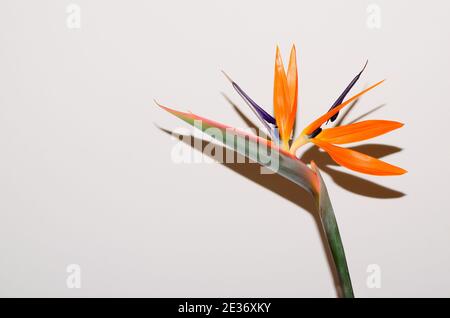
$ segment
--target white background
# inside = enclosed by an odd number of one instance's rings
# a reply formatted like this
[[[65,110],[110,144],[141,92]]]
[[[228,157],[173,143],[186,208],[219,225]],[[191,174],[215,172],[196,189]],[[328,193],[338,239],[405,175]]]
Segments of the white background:
[[[66,25],[68,1],[1,1],[0,10],[0,296],[32,296],[267,297],[336,297],[333,279],[308,197],[289,182],[273,176],[261,177],[255,164],[231,169],[220,164],[173,164],[170,153],[176,142],[157,126],[170,130],[187,125],[153,105],[153,97],[170,107],[186,110],[239,127],[246,125],[222,95],[222,91],[251,118],[255,119],[220,73],[223,68],[255,99],[271,111],[275,46],[279,43],[286,63],[291,43],[297,44],[299,67],[299,100],[298,129],[324,112],[369,58],[369,65],[353,93],[385,77],[388,81],[362,98],[346,120],[350,121],[380,105],[386,104],[365,118],[397,120],[406,123],[404,128],[368,142],[392,146],[365,149],[403,149],[383,158],[410,171],[401,177],[370,177],[331,165],[333,180],[324,165],[327,157],[316,152],[334,206],[346,252],[356,297],[450,296],[449,212],[449,105],[450,7],[447,1],[375,1],[381,10],[381,29],[367,27],[369,1],[75,1],[81,8],[81,29],[69,29]],[[80,289],[68,289],[66,266],[78,263],[82,269]],[[368,264],[378,264],[381,269],[381,289],[369,289],[366,284]]]

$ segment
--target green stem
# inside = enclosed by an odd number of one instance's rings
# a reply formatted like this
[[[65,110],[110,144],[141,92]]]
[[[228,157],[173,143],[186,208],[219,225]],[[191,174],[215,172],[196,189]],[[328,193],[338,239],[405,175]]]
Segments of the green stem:
[[[345,298],[353,298],[354,296],[351,281],[344,250],[338,227],[332,205],[324,182],[317,167],[313,164],[312,166],[319,178],[320,183],[319,188],[315,196],[316,202],[319,212],[319,216],[334,262],[337,272],[342,295]]]

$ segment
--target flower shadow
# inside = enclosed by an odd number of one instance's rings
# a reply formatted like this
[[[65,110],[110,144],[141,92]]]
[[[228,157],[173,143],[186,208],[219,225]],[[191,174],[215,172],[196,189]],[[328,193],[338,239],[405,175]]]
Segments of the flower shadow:
[[[338,165],[330,158],[328,154],[319,150],[317,147],[313,146],[303,153],[301,160],[305,162],[315,161],[322,171],[330,176],[336,184],[353,193],[368,197],[383,199],[396,198],[404,196],[404,193],[384,186],[355,175],[331,168]],[[400,151],[403,149],[394,146],[379,144],[367,144],[354,147],[349,147],[349,149],[364,153],[376,158],[380,158]]]
[[[327,242],[327,238],[321,225],[321,221],[314,205],[314,201],[308,192],[294,183],[283,177],[277,174],[261,174],[260,165],[256,163],[238,163],[241,161],[235,160],[229,163],[224,160],[220,163],[227,168],[255,183],[284,198],[299,207],[310,213],[314,220],[321,239],[324,252],[329,266],[328,267],[333,278],[334,283],[338,296],[342,296],[342,292],[339,283],[338,273],[336,271],[333,258]],[[203,151],[209,142],[192,136],[180,135],[158,126],[157,127],[163,132],[171,136],[175,136],[188,145],[213,159],[217,159],[209,153]],[[216,149],[226,157],[226,151],[233,152],[234,151],[216,143]]]
[[[234,160],[234,162],[227,162],[223,159],[220,164],[253,182],[260,185],[274,193],[286,199],[300,207],[314,214],[315,208],[310,196],[310,194],[297,185],[285,178],[277,174],[261,174],[260,165],[254,162],[243,164],[241,160]],[[198,151],[208,156],[212,159],[217,159],[209,153],[203,151],[209,142],[190,135],[180,135],[163,128],[157,127],[162,131],[169,135],[174,136]],[[234,151],[216,143],[215,149],[218,153],[222,153],[224,157],[229,158],[228,152],[234,153]]]

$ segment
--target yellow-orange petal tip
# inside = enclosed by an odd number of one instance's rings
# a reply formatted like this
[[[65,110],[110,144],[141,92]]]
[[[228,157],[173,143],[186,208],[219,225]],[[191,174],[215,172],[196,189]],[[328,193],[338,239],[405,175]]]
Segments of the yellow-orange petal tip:
[[[232,83],[234,82],[228,74],[223,70],[221,70],[222,74]]]

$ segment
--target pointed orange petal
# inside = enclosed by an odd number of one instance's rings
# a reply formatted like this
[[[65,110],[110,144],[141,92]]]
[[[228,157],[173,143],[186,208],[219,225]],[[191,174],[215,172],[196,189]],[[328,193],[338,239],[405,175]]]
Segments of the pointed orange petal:
[[[280,132],[280,136],[284,145],[289,141],[289,137],[290,131],[287,131],[286,122],[287,116],[291,107],[290,104],[288,86],[287,79],[282,60],[280,52],[277,45],[276,55],[274,75],[274,93],[273,97],[274,111],[277,124]]]
[[[297,105],[298,91],[298,74],[297,70],[296,51],[295,45],[293,45],[291,50],[289,64],[287,74],[287,80],[290,100],[291,102],[291,111],[295,109],[296,109]]]
[[[335,162],[349,169],[367,174],[376,175],[400,175],[406,173],[407,171],[399,167],[391,165],[380,160],[356,151],[336,146],[324,141],[313,138],[311,141],[324,150],[330,155]]]
[[[292,131],[296,117],[297,112],[298,94],[298,76],[296,56],[296,49],[294,44],[291,50],[289,64],[287,74],[288,92],[289,90],[290,108],[289,115],[287,119],[286,128],[289,132],[293,132]]]
[[[343,103],[329,111],[314,121],[303,130],[303,133],[307,135],[311,134],[316,129],[320,127],[320,126],[343,108],[349,104],[353,101],[361,96],[370,90],[381,84],[384,80],[381,81],[371,86],[350,98]]]
[[[395,121],[379,120],[367,120],[348,125],[325,129],[315,138],[334,144],[342,144],[366,140],[386,133],[399,128],[403,126],[403,124]]]

